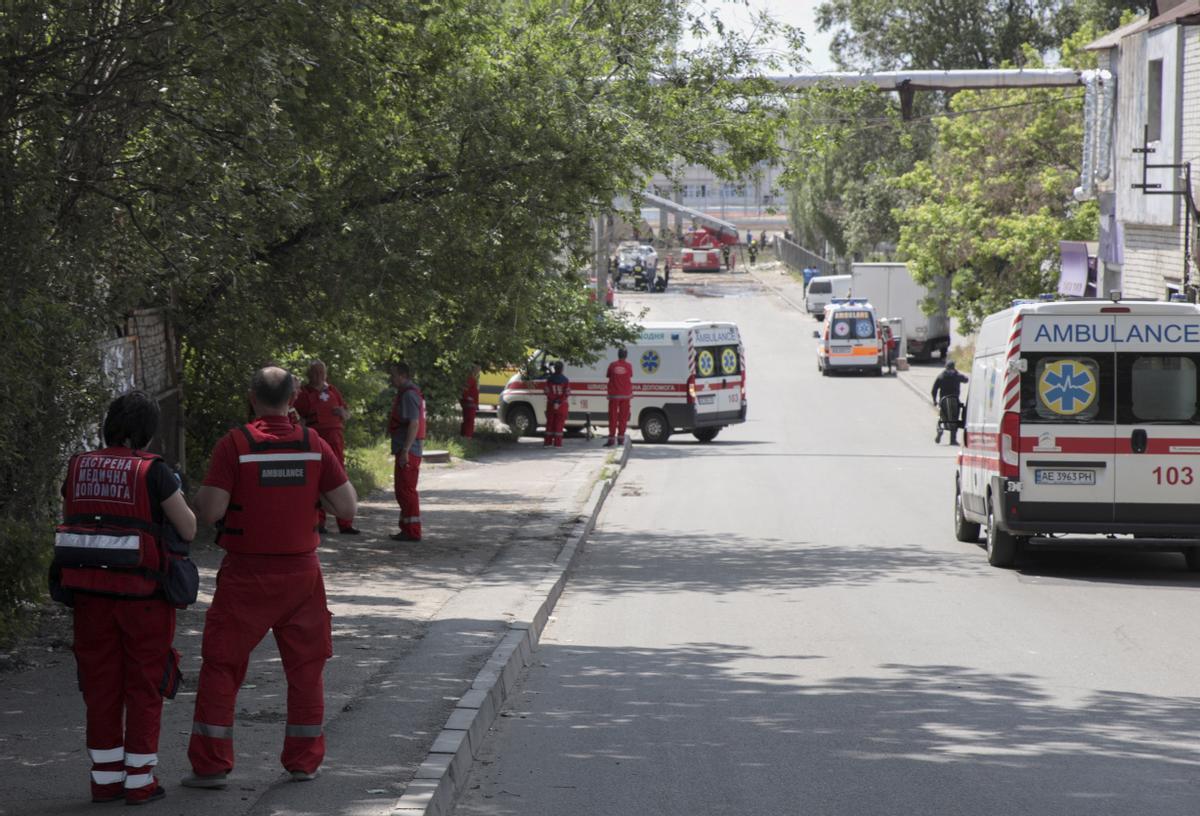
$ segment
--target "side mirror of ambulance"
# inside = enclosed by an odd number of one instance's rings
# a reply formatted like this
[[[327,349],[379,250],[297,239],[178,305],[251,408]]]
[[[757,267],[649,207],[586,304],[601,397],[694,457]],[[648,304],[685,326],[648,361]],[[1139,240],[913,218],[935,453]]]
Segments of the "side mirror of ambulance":
[[[820,339],[821,336],[819,331],[817,330],[813,330],[812,335],[813,339]]]

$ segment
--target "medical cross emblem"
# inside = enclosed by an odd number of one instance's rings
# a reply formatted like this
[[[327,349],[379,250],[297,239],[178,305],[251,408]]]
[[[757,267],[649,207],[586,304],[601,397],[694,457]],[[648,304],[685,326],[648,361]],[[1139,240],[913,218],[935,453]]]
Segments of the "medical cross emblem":
[[[644,352],[641,358],[641,367],[644,372],[651,374],[657,370],[660,364],[660,359],[658,353],[652,350]]]
[[[1095,402],[1097,392],[1096,379],[1090,365],[1078,360],[1061,360],[1045,364],[1039,383],[1039,395],[1044,405],[1056,414],[1071,416],[1084,412]]]

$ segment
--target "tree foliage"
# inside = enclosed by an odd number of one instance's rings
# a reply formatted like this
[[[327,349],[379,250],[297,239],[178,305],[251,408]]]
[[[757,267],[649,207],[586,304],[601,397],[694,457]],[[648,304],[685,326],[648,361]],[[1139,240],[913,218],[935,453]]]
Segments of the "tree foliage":
[[[819,30],[832,32],[831,53],[836,63],[844,69],[875,70],[925,69],[929,70],[998,68],[1004,63],[1023,65],[1028,49],[1039,55],[1052,51],[1086,23],[1103,28],[1116,26],[1124,10],[1144,11],[1148,4],[1139,0],[938,0],[824,0],[818,8],[817,19]]]
[[[204,457],[212,440],[244,415],[244,385],[253,366],[271,358],[294,362],[319,353],[363,405],[382,389],[381,363],[396,356],[412,360],[435,405],[444,404],[469,362],[517,361],[532,344],[580,357],[629,330],[587,297],[583,274],[589,217],[608,210],[615,195],[640,190],[646,177],[678,156],[736,174],[778,149],[770,114],[774,101],[728,78],[758,73],[757,39],[728,35],[721,44],[679,48],[685,30],[714,29],[703,4],[675,3],[668,14],[657,0],[531,0],[527,2],[359,0],[16,0],[0,9],[0,241],[5,290],[0,316],[10,408],[0,420],[0,514],[34,518],[51,513],[62,454],[77,445],[109,395],[99,373],[96,342],[114,336],[122,315],[135,306],[167,307],[184,345],[188,426],[195,455]]]
[[[913,197],[895,213],[900,226],[900,252],[917,280],[931,286],[949,277],[952,285],[951,313],[961,318],[968,332],[985,316],[1007,306],[1011,299],[1053,291],[1058,277],[1059,240],[1094,240],[1098,214],[1095,202],[1075,203],[1071,194],[1078,181],[1082,134],[1082,92],[1077,89],[1024,89],[956,93],[949,114],[936,120],[937,138],[932,155],[898,180],[898,186]]]

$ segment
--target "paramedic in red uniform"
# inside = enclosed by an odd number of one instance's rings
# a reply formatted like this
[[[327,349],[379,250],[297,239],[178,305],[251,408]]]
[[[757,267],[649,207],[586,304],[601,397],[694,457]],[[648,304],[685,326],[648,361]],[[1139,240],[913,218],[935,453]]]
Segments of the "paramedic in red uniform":
[[[308,382],[299,388],[294,404],[294,408],[303,422],[329,444],[339,462],[344,466],[344,422],[351,414],[340,391],[327,380],[327,366],[320,360],[313,360],[308,366]],[[337,518],[338,533],[356,535],[360,532],[353,525],[353,519]],[[320,508],[318,515],[321,532],[325,532],[325,512]]]
[[[269,630],[273,632],[287,680],[287,715],[281,762],[296,782],[313,779],[324,757],[323,714],[323,668],[333,653],[330,620],[318,557],[317,502],[323,501],[340,518],[354,518],[357,497],[331,447],[313,431],[288,421],[288,407],[296,383],[285,370],[273,366],[258,370],[251,381],[251,396],[258,420],[230,431],[214,448],[209,471],[195,501],[200,521],[211,525],[223,519],[219,543],[226,551],[204,627],[201,670],[188,755],[194,773],[182,781],[188,787],[223,788],[235,763],[233,736],[236,697],[247,670],[251,653]]]
[[[63,489],[64,521],[57,534],[51,579],[53,596],[74,605],[74,650],[86,711],[86,746],[91,762],[92,802],[124,801],[138,806],[166,795],[155,776],[163,696],[173,696],[178,679],[177,654],[172,651],[176,608],[164,598],[159,580],[146,576],[146,570],[163,571],[162,531],[169,522],[180,539],[189,540],[195,536],[196,520],[185,500],[177,475],[158,457],[143,451],[156,432],[159,420],[158,404],[144,392],[134,390],[111,403],[103,426],[105,449],[72,457]],[[152,558],[137,569],[116,566],[131,548],[135,558]],[[136,547],[104,547],[117,542],[136,542]]]
[[[389,416],[388,430],[395,462],[394,477],[395,495],[399,508],[399,532],[390,536],[391,540],[416,542],[421,540],[422,533],[419,500],[417,488],[426,428],[425,401],[419,388],[412,380],[410,366],[404,362],[394,362],[391,367],[391,382],[397,390]]]
[[[474,365],[470,370],[460,398],[460,404],[462,411],[462,422],[459,434],[465,438],[472,438],[474,434],[475,422],[479,404],[479,380],[482,368],[478,365]]]
[[[544,441],[544,446],[562,447],[565,423],[568,415],[569,407],[570,387],[568,378],[563,374],[564,364],[560,361],[553,363],[553,370],[544,383],[543,387],[546,398],[546,431]]]
[[[632,384],[633,370],[627,359],[627,350],[623,347],[618,350],[618,360],[610,363],[607,369],[608,429],[608,437],[604,446],[609,447],[615,444],[624,444],[627,426],[630,416],[630,405],[633,389]]]

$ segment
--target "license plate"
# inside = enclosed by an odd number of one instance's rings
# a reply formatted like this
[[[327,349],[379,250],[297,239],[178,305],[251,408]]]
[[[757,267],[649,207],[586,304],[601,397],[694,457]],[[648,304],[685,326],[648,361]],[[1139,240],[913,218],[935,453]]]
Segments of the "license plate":
[[[846,354],[851,353],[851,347],[847,346],[831,346],[831,353]]]
[[[698,404],[703,405],[710,405],[715,403],[716,398],[716,394],[703,394],[698,396]]]
[[[1092,470],[1042,469],[1034,469],[1035,484],[1054,485],[1096,485],[1096,472]]]

